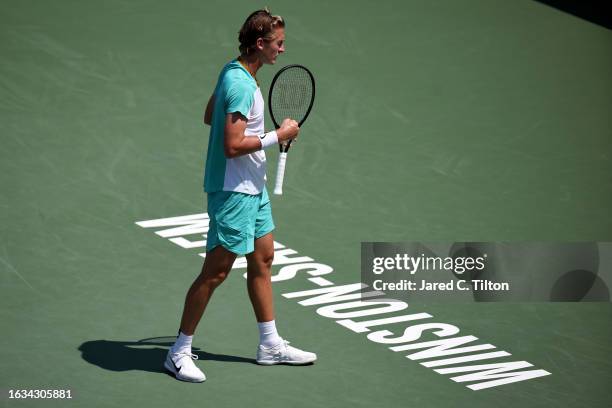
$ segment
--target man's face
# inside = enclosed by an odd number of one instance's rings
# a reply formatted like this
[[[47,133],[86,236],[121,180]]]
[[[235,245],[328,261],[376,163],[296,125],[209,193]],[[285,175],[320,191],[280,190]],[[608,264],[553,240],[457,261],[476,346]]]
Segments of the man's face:
[[[275,64],[277,56],[285,51],[284,45],[285,37],[285,33],[284,28],[278,28],[274,30],[273,38],[270,40],[263,40],[262,61],[266,64]]]

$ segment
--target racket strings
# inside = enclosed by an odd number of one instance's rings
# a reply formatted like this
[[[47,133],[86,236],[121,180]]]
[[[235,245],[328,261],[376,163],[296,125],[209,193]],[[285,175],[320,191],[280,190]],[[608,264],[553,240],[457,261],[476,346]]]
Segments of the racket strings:
[[[311,77],[307,71],[300,67],[291,67],[280,74],[277,78],[272,89],[270,101],[270,110],[273,116],[279,124],[284,118],[292,118],[298,122],[302,122],[308,113],[314,94],[314,85]]]

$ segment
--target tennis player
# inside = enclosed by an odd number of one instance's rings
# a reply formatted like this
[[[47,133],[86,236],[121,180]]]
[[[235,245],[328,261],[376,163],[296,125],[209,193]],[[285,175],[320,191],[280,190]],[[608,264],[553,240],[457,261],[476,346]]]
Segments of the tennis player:
[[[279,54],[284,53],[285,23],[281,16],[272,16],[267,8],[253,13],[246,19],[239,33],[240,57],[226,64],[220,74],[215,90],[208,102],[203,121],[211,127],[205,170],[204,187],[207,197],[210,226],[207,238],[207,254],[200,274],[193,283],[186,296],[179,334],[175,343],[169,350],[164,366],[181,381],[202,382],[207,378],[193,361],[198,357],[192,353],[191,346],[195,330],[214,291],[227,277],[237,256],[246,254],[248,292],[259,327],[260,341],[256,356],[257,363],[264,365],[284,364],[301,365],[316,361],[316,354],[294,348],[278,334],[275,323],[271,277],[271,266],[274,255],[272,232],[274,228],[269,197],[265,187],[266,175],[266,157],[263,149],[297,138],[299,131],[297,122],[287,117],[277,131],[264,132],[264,102],[256,77],[258,70],[265,64],[274,64]]]

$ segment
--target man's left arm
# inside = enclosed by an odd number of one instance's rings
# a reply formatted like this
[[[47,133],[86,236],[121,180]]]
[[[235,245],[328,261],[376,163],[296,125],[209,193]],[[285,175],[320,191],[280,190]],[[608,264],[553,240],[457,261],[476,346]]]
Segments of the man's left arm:
[[[214,106],[215,101],[215,97],[214,92],[209,99],[209,100],[206,107],[203,120],[205,124],[210,126],[212,121],[212,117]]]

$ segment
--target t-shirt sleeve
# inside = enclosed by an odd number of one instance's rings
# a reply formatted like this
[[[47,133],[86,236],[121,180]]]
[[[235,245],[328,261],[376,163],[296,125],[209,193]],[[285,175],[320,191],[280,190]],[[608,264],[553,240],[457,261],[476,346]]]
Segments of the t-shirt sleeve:
[[[242,81],[238,81],[233,83],[228,87],[226,95],[225,112],[226,113],[240,112],[243,116],[248,117],[248,114],[254,102],[254,93],[252,87],[247,83]]]

